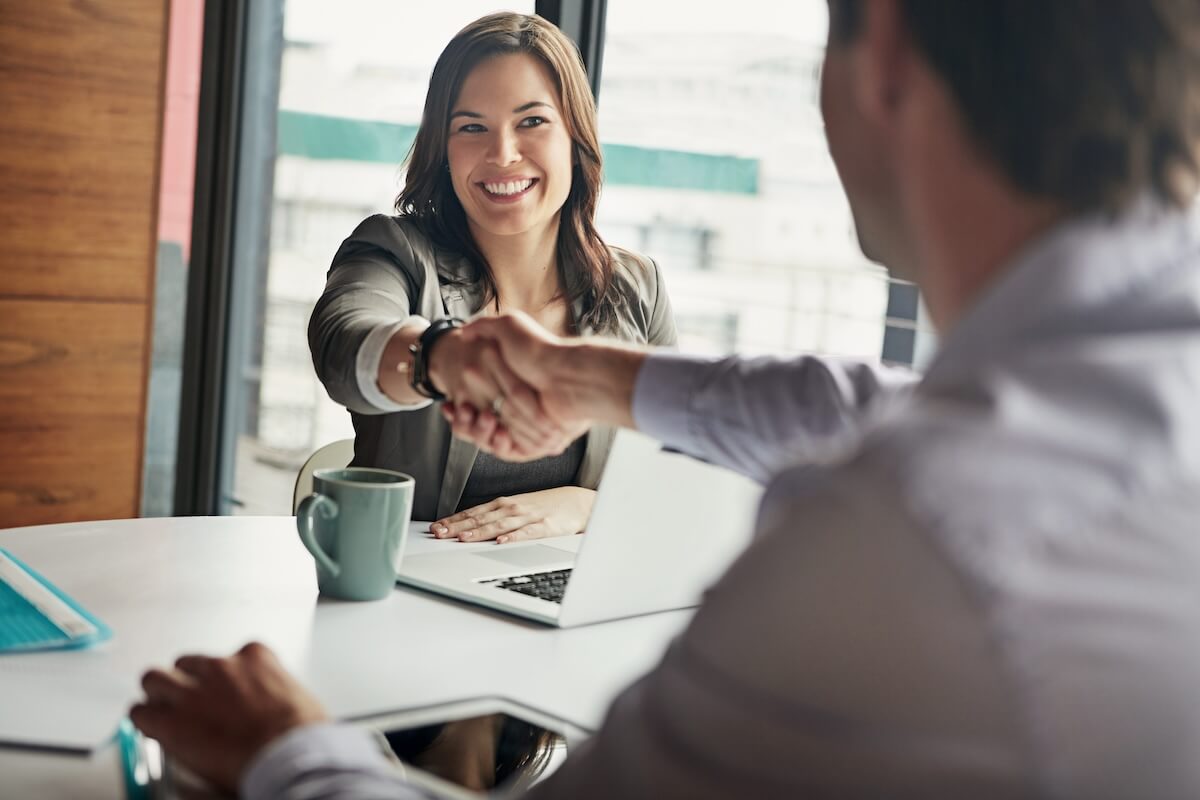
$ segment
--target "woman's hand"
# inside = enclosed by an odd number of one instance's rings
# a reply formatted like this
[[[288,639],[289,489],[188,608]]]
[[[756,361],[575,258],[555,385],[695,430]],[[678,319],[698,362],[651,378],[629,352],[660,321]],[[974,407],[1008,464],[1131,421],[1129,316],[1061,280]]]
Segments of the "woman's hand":
[[[498,499],[463,511],[433,523],[429,529],[439,539],[456,538],[464,542],[484,541],[494,539],[500,543],[575,534],[583,530],[590,516],[596,491],[579,487],[565,486]]]

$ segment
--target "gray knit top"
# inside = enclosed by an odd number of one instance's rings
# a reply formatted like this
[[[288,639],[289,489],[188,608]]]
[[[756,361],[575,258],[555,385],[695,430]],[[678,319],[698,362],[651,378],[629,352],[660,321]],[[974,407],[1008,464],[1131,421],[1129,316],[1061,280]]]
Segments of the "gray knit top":
[[[586,445],[586,437],[579,437],[559,455],[519,464],[506,462],[481,451],[477,455],[456,511],[461,511],[489,502],[499,497],[516,495],[560,486],[577,485],[577,475],[582,462]]]

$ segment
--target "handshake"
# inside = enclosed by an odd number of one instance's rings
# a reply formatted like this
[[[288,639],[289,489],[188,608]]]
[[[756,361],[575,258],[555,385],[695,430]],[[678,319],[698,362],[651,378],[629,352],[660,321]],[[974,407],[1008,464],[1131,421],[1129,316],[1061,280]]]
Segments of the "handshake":
[[[523,312],[508,312],[500,315],[478,318],[436,340],[426,357],[430,381],[447,397],[441,411],[455,435],[506,461],[523,462],[558,454],[596,423],[633,427],[632,402],[634,384],[646,353],[626,345],[596,339],[570,339],[552,335]]]

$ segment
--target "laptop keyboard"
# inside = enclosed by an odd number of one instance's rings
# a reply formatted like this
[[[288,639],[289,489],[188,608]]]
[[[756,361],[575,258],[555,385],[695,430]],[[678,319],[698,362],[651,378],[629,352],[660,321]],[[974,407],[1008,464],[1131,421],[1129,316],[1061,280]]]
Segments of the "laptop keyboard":
[[[553,571],[534,573],[507,578],[484,581],[499,588],[508,590],[556,603],[561,603],[571,572],[571,568]]]

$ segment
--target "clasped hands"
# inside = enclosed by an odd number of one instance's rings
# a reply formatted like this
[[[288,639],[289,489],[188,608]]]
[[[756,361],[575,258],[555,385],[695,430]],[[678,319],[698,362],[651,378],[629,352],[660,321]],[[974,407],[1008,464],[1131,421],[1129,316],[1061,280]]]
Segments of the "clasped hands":
[[[524,313],[510,312],[497,316],[481,317],[438,339],[428,355],[429,375],[435,386],[448,397],[441,410],[453,434],[506,461],[525,462],[561,453],[572,442],[585,433],[591,422],[586,405],[570,379],[571,360],[580,343],[550,334]]]

